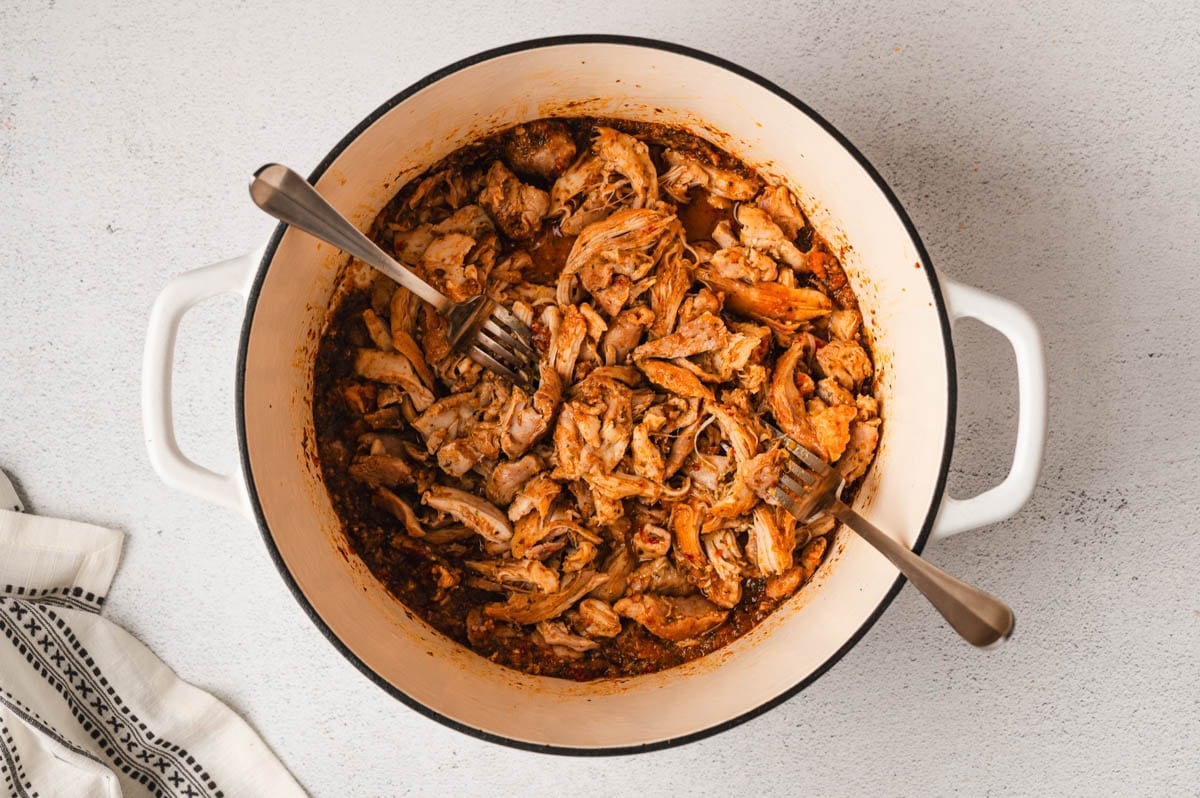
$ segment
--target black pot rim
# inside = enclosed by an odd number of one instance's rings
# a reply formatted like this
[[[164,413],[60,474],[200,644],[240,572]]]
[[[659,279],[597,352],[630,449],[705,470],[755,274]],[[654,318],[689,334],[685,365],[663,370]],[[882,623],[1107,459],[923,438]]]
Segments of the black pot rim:
[[[245,421],[245,370],[251,328],[261,287],[286,226],[277,226],[266,248],[248,297],[238,352],[235,401],[240,458],[250,502],[261,533],[276,568],[305,613],[334,647],[368,678],[387,693],[428,718],[476,738],[527,751],[576,756],[607,756],[657,751],[704,739],[739,725],[762,714],[796,695],[834,666],[866,634],[899,593],[906,579],[900,575],[869,617],[828,660],[803,679],[775,697],[735,717],[694,733],[640,745],[579,748],[534,743],[510,738],[464,724],[425,706],[386,680],[353,653],[325,623],[299,587],[278,550],[263,513],[248,452]],[[913,241],[929,281],[942,330],[947,368],[948,401],[946,432],[939,472],[930,506],[913,551],[920,554],[930,535],[944,494],[954,439],[957,402],[956,368],[949,317],[932,263],[917,230],[892,190],[860,151],[826,119],[786,90],[750,70],[703,51],[655,39],[616,35],[584,34],[532,39],[480,52],[431,73],[388,100],[355,126],[315,168],[308,179],[314,184],[349,145],[375,121],[416,92],[460,70],[494,58],[528,50],[575,44],[613,44],[646,48],[686,56],[720,67],[762,86],[810,117],[851,154],[884,194]]]

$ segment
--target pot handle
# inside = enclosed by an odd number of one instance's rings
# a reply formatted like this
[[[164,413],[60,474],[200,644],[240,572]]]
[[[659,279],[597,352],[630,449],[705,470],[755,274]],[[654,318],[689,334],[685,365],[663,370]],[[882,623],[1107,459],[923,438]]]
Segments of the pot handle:
[[[1044,354],[1040,333],[1031,316],[1021,306],[973,287],[942,278],[942,290],[952,322],[962,318],[974,318],[998,331],[1009,340],[1015,355],[1018,386],[1018,423],[1015,449],[1009,473],[1000,484],[970,499],[956,499],[946,494],[933,532],[934,538],[940,538],[998,522],[1014,515],[1029,499],[1035,487],[1043,457],[1047,417],[1047,385]]]
[[[167,485],[252,517],[248,496],[240,474],[219,474],[190,460],[180,449],[176,440],[173,421],[172,388],[175,344],[179,325],[186,312],[203,300],[225,293],[236,293],[246,297],[262,254],[261,250],[226,261],[186,272],[172,279],[158,296],[151,311],[143,362],[142,401],[144,436],[152,468]]]

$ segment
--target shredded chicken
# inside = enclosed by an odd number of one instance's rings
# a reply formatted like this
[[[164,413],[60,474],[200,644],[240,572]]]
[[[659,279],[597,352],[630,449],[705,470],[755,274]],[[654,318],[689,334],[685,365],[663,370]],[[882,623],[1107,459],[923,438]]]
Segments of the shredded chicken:
[[[445,317],[387,278],[375,278],[331,331],[338,358],[319,360],[314,411],[323,469],[371,506],[346,532],[364,559],[423,617],[497,661],[555,676],[625,675],[697,655],[696,638],[727,642],[814,577],[837,523],[829,515],[798,522],[781,507],[775,491],[788,458],[773,426],[838,468],[852,485],[865,476],[880,444],[881,406],[873,396],[869,338],[845,273],[791,191],[675,133],[660,139],[626,124],[547,119],[517,125],[475,151],[464,151],[406,188],[377,224],[377,239],[456,302],[487,292],[532,327],[539,358],[537,385],[516,387],[450,348]],[[328,376],[322,363],[342,363]]]

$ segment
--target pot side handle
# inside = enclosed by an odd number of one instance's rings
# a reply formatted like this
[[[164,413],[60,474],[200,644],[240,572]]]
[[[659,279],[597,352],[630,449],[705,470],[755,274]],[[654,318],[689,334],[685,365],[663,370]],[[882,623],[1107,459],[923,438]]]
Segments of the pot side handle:
[[[248,496],[240,474],[219,474],[192,461],[178,447],[173,424],[172,387],[175,344],[179,325],[184,315],[199,302],[223,293],[236,293],[246,298],[262,252],[257,251],[226,261],[186,272],[172,279],[158,296],[151,311],[143,361],[142,400],[144,436],[151,466],[167,485],[252,517]]]
[[[978,289],[943,278],[942,289],[952,322],[962,318],[974,318],[998,331],[1007,338],[1014,351],[1018,384],[1018,424],[1015,448],[1009,473],[1000,484],[970,499],[956,499],[946,494],[933,532],[935,538],[946,537],[963,531],[988,525],[1011,517],[1028,501],[1035,487],[1043,457],[1047,418],[1047,380],[1041,335],[1031,316],[1016,304]]]

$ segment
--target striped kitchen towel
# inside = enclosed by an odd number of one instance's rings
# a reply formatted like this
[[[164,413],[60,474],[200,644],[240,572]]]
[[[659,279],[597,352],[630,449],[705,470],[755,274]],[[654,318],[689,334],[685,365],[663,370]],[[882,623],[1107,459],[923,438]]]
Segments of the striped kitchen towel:
[[[185,682],[133,636],[100,614],[119,560],[123,538],[119,532],[87,524],[35,516],[6,508],[19,506],[4,476],[0,475],[0,558],[0,796],[56,798],[79,796],[177,796],[185,798],[251,796],[304,796],[304,791],[253,730],[229,708],[210,695]]]

